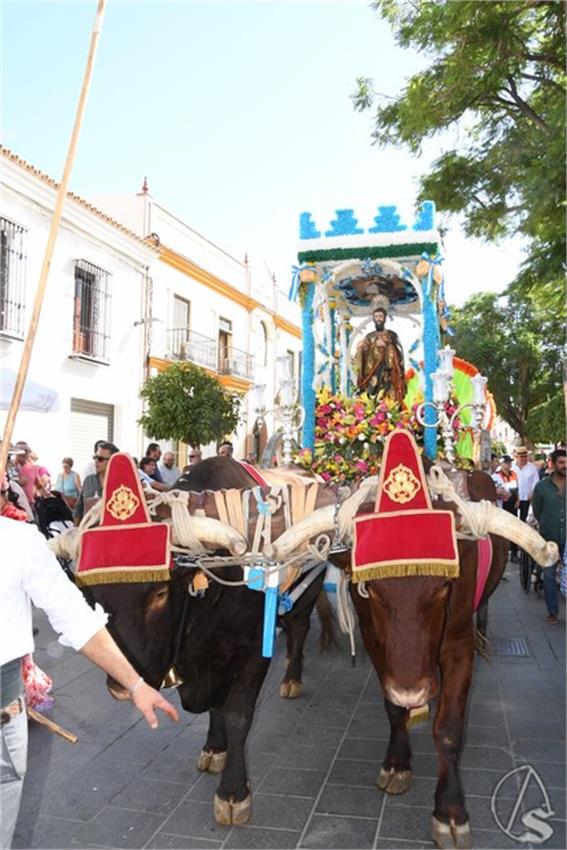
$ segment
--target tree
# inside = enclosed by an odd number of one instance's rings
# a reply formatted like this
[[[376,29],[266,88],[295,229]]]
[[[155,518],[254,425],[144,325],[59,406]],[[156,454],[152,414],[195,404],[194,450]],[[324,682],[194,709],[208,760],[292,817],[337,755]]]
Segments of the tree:
[[[518,433],[521,442],[552,442],[565,438],[565,405],[562,389],[562,374],[564,325],[560,317],[552,316],[523,298],[512,297],[508,298],[485,292],[473,296],[460,308],[454,308],[452,314],[453,336],[449,340],[460,356],[474,364],[488,379],[488,387],[493,394],[498,412]]]
[[[241,396],[224,389],[220,383],[203,369],[188,362],[174,363],[159,374],[146,380],[139,395],[147,402],[147,409],[138,422],[152,439],[176,439],[193,446],[198,446],[222,439],[233,432],[238,425]]]
[[[430,67],[412,77],[397,98],[376,94],[369,78],[359,78],[353,100],[358,111],[375,105],[374,143],[404,145],[419,155],[423,141],[449,129],[458,131],[456,143],[436,160],[430,172],[421,178],[420,199],[433,199],[440,210],[464,215],[466,233],[492,242],[514,233],[527,239],[528,252],[521,272],[510,292],[534,297],[544,305],[564,310],[565,199],[565,3],[522,0],[407,2],[403,0],[378,0],[371,5],[393,27],[398,44],[432,56]]]

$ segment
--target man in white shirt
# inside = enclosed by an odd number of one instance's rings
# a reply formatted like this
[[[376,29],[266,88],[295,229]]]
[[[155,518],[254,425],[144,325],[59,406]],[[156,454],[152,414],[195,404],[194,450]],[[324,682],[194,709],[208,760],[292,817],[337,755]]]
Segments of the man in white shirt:
[[[534,488],[539,482],[539,472],[535,464],[528,461],[528,453],[527,448],[523,446],[518,446],[514,452],[515,460],[512,465],[512,469],[516,474],[518,486],[519,516],[521,520],[526,521]]]
[[[158,465],[158,469],[161,475],[163,482],[171,488],[177,481],[180,476],[179,470],[175,465],[175,457],[173,452],[165,452],[162,457],[161,461]]]
[[[21,659],[34,649],[32,630],[32,603],[45,611],[53,628],[62,635],[60,642],[77,650],[127,688],[134,703],[153,729],[158,725],[155,709],[159,708],[174,720],[178,720],[177,710],[142,679],[122,653],[105,627],[107,616],[99,605],[95,611],[89,607],[81,593],[68,579],[37,529],[28,524],[0,517],[0,543],[2,554],[2,568],[0,572],[0,725],[2,747],[0,761],[0,848],[10,848],[18,814],[27,760],[27,720],[22,694]]]

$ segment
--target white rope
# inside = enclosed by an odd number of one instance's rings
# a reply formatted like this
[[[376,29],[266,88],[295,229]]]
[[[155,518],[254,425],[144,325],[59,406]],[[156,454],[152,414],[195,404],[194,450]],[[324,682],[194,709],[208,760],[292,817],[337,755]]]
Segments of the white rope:
[[[194,532],[189,511],[189,505],[190,493],[182,490],[172,490],[162,493],[158,493],[149,505],[150,514],[155,516],[158,505],[167,505],[171,511],[172,542],[195,553],[203,553],[207,551]]]
[[[356,617],[354,608],[348,587],[351,579],[346,575],[345,570],[341,570],[337,587],[337,615],[340,629],[343,634],[348,634],[350,644],[351,656],[355,656],[355,646],[354,633],[356,622]]]
[[[465,501],[457,492],[454,485],[439,465],[435,464],[431,468],[428,475],[428,484],[430,492],[433,496],[440,496],[444,501],[453,502],[457,507],[461,518],[462,526],[461,530],[456,534],[459,539],[474,539],[487,537],[489,530],[489,519],[493,506],[489,500],[483,500],[474,503]]]

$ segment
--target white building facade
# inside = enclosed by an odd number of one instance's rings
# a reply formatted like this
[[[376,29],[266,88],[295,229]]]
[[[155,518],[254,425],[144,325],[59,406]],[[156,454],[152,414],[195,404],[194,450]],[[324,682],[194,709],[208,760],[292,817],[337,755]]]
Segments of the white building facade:
[[[299,307],[288,300],[263,265],[250,263],[246,257],[241,261],[228,254],[155,202],[145,187],[141,194],[124,197],[103,196],[97,200],[129,228],[155,245],[159,251],[159,262],[154,266],[152,294],[146,305],[148,373],[155,374],[177,360],[188,360],[205,368],[227,388],[245,396],[241,409],[242,421],[235,435],[225,435],[233,440],[236,458],[246,457],[250,451],[261,453],[278,424],[270,410],[279,387],[277,359],[286,356],[298,385],[301,368],[301,339]],[[264,427],[258,432],[251,388],[255,384],[263,385],[267,410]],[[185,462],[185,447],[170,446],[178,449],[180,465]],[[204,457],[215,453],[216,446],[204,447]]]
[[[94,440],[108,439],[139,457],[144,439],[137,422],[142,410],[138,391],[144,374],[143,325],[134,324],[142,315],[157,250],[80,198],[71,195],[66,202],[52,263],[45,297],[27,380],[56,392],[55,402],[47,412],[38,412],[38,399],[26,389],[11,440],[26,440],[53,476],[59,472],[63,456],[71,456],[80,475],[92,455]],[[0,380],[3,386],[0,414],[0,435],[3,429],[13,381],[22,356],[24,334],[28,326],[56,197],[57,183],[9,151],[1,151],[1,178],[0,217],[1,232],[0,277]]]
[[[298,384],[301,370],[301,337],[298,306],[289,302],[264,267],[235,259],[157,204],[145,189],[138,196],[97,198],[97,207],[72,194],[66,202],[49,277],[47,291],[28,375],[29,385],[51,390],[57,399],[47,413],[27,389],[11,440],[26,440],[54,476],[59,471],[62,457],[71,456],[80,475],[91,456],[95,439],[107,439],[139,458],[149,440],[137,424],[143,409],[138,391],[146,378],[182,358],[205,368],[226,387],[243,395],[242,421],[235,435],[225,435],[233,441],[236,458],[262,451],[277,424],[269,411],[278,389],[277,358],[287,356]],[[20,362],[56,196],[57,183],[9,151],[1,149],[0,246],[0,381],[2,385],[0,436],[11,394],[11,382]],[[255,384],[264,384],[267,412],[264,426],[258,430],[250,389]],[[162,448],[176,449],[180,466],[186,462],[187,447],[162,443]],[[216,452],[216,446],[204,447],[204,457]]]

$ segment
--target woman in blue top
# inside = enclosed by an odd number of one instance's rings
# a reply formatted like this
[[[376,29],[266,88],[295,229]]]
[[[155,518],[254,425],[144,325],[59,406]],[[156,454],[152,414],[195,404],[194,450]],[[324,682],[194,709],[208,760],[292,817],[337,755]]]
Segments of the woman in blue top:
[[[77,472],[73,471],[73,458],[65,457],[62,462],[63,471],[58,475],[55,488],[63,497],[70,508],[73,508],[76,504],[81,491],[81,483],[80,478]]]

